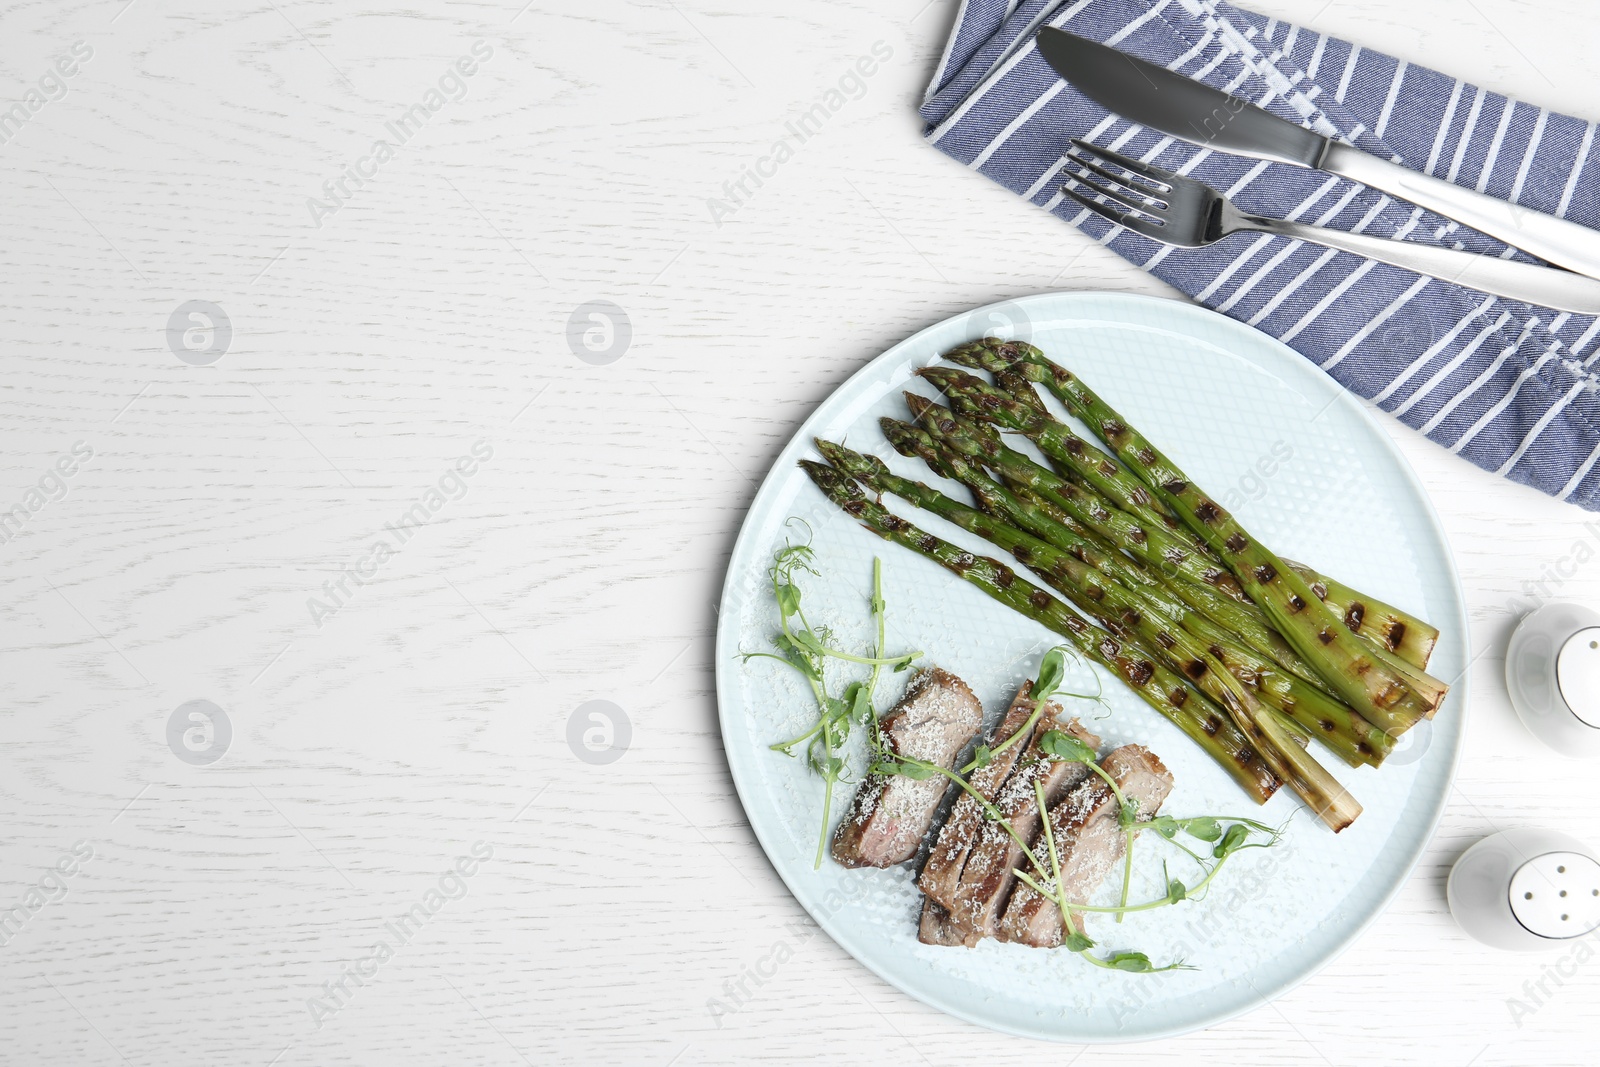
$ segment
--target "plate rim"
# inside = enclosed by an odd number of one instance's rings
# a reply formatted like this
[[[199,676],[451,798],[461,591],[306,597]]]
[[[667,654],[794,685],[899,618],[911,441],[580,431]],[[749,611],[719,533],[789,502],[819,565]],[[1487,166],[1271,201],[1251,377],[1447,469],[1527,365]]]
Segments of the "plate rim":
[[[719,739],[745,818],[766,859],[795,902],[854,961],[902,993],[926,1005],[988,1031],[1055,1044],[1116,1045],[1163,1040],[1214,1027],[1250,1013],[1287,994],[1334,963],[1365,934],[1412,879],[1439,827],[1459,770],[1470,714],[1471,633],[1466,612],[1466,596],[1449,538],[1426,487],[1387,429],[1352,393],[1325,375],[1318,376],[1335,395],[1329,403],[1343,407],[1365,422],[1390,455],[1420,504],[1431,531],[1444,549],[1442,559],[1456,607],[1455,622],[1468,655],[1460,678],[1451,686],[1460,725],[1438,796],[1428,813],[1420,845],[1404,863],[1393,884],[1343,939],[1270,995],[1220,1013],[1205,1022],[1156,1027],[1128,1037],[1105,1035],[1073,1036],[1005,1024],[907,986],[877,967],[852,939],[835,928],[832,913],[817,914],[772,857],[771,843],[751,815],[747,793],[756,783],[745,781],[728,744],[731,660],[723,654],[735,578],[734,567],[752,534],[751,513],[778,476],[783,453],[812,430],[830,399],[910,346],[954,321],[972,318],[988,311],[1064,300],[1069,304],[1105,301],[1222,321],[1228,330],[1243,331],[1281,356],[1304,365],[1306,358],[1283,342],[1244,323],[1187,300],[1120,291],[1061,290],[1014,297],[958,311],[905,336],[855,370],[820,399],[779,450],[746,507],[724,572],[713,651]]]

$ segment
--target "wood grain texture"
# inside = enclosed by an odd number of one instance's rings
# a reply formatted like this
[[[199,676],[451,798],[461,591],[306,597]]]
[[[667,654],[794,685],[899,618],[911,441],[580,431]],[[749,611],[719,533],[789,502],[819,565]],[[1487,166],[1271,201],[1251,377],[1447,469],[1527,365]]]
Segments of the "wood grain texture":
[[[717,5],[697,0],[422,3],[394,10],[300,0],[224,5],[29,0],[10,6],[0,38],[1,99],[20,99],[77,40],[94,49],[68,87],[1,147],[0,509],[9,508],[80,440],[94,455],[0,552],[1,907],[12,907],[82,840],[94,853],[0,949],[0,1062],[20,1064],[852,1063],[864,1048],[883,1066],[1079,1055],[996,1037],[927,1009],[877,980],[811,926],[761,855],[730,784],[716,727],[710,640],[725,559],[757,481],[803,417],[847,375],[905,334],[967,308],[1018,294],[1076,288],[1171,293],[1107,251],[921,144],[914,108],[955,6],[914,0]],[[1457,853],[1492,828],[1543,823],[1586,835],[1600,820],[1600,787],[1585,765],[1554,765],[1512,717],[1500,675],[1512,599],[1594,535],[1584,513],[1491,477],[1390,422],[1449,529],[1474,615],[1473,724],[1451,808],[1421,867],[1391,909],[1323,974],[1243,1018],[1173,1042],[1093,1051],[1095,1063],[1496,1065],[1587,1063],[1600,1012],[1600,964],[1587,963],[1520,1021],[1506,1006],[1555,961],[1480,950],[1447,917],[1442,880]],[[1263,0],[1258,6],[1575,113],[1593,108],[1585,3]],[[894,57],[729,218],[707,208],[851,62],[882,40]],[[307,205],[481,40],[493,51],[452,100],[318,228]],[[321,625],[307,606],[478,443],[493,456]],[[330,1014],[310,1008],[478,843],[493,854]],[[181,363],[166,346],[167,316],[191,298],[221,304],[235,331],[229,351],[210,367]],[[234,735],[221,761],[195,767],[168,749],[167,718],[193,698],[223,707]],[[597,767],[568,749],[568,716],[596,698],[624,708],[633,733],[623,758]],[[626,309],[632,344],[607,366],[578,360],[566,339],[573,309],[600,298]],[[783,941],[793,956],[725,1018],[706,1007]],[[1600,601],[1600,565],[1588,563],[1548,591]]]

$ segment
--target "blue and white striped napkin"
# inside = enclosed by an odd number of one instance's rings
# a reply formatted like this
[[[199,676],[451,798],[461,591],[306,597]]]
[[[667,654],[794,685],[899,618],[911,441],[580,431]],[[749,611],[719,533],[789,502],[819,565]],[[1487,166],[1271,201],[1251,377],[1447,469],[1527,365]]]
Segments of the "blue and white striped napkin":
[[[1114,45],[1379,156],[1526,207],[1600,227],[1600,151],[1593,124],[1503,97],[1413,64],[1213,0],[963,0],[957,22],[922,110],[934,146],[1086,231],[1124,257],[1211,307],[1285,341],[1344,385],[1478,466],[1593,510],[1600,510],[1600,319],[1509,301],[1347,254],[1278,237],[1242,234],[1205,249],[1173,249],[1109,224],[1060,195],[1057,173],[1070,138],[1078,136],[1195,177],[1224,192],[1247,211],[1354,231],[1522,258],[1505,245],[1402,201],[1325,173],[1222,154],[1169,138],[1108,113],[1061,81],[1034,47],[1034,34],[1045,24]]]

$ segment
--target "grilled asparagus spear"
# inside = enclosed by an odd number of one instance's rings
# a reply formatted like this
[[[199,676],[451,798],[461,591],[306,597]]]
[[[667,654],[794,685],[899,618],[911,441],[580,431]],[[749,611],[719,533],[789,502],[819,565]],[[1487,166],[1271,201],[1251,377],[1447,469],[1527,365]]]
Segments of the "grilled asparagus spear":
[[[1159,523],[1152,525],[1116,507],[1105,504],[1103,497],[1038,465],[1028,457],[1005,446],[993,429],[962,418],[909,391],[904,397],[920,424],[942,438],[950,438],[954,446],[996,470],[1005,481],[1043,495],[1101,538],[1162,572],[1215,588],[1240,602],[1245,598],[1235,577],[1205,549],[1197,549],[1190,538],[1179,536]]]
[[[1301,564],[1286,560],[1345,622],[1349,629],[1418,669],[1426,668],[1439,635],[1437,628],[1400,609],[1360,593]],[[1072,407],[1056,381],[1054,371],[1061,369],[1037,348],[1026,343],[986,338],[946,352],[944,357],[962,366],[986,369],[998,375],[1014,372],[1046,388]],[[1178,522],[1163,502],[1127,494],[1124,481],[1107,479],[1102,491],[1121,507],[1152,524]],[[1078,438],[1066,457],[1050,456],[1058,464],[1070,457],[1075,468],[1096,469],[1114,462],[1094,446]]]
[[[1211,678],[1217,664],[1241,684],[1249,685],[1265,704],[1288,716],[1351,765],[1378,764],[1393,746],[1393,740],[1341,703],[1281,669],[1160,590],[1118,582],[1086,562],[1082,536],[1057,523],[1032,504],[1013,495],[957,456],[939,456],[929,434],[886,418],[881,424],[900,454],[923,458],[936,472],[966,483],[988,514],[962,504],[921,483],[895,475],[880,460],[819,439],[815,444],[831,464],[875,491],[892,493],[986,539],[1035,571],[1082,610],[1117,633],[1134,632],[1213,699],[1223,704],[1224,696],[1210,687],[1228,683]]]
[[[1448,690],[1448,686],[1394,653],[1386,641],[1404,639],[1404,623],[1398,629],[1388,628],[1379,640],[1377,627],[1363,630],[1364,614],[1352,606],[1351,610],[1336,613],[1349,631],[1366,640],[1374,657],[1416,695],[1430,717],[1436,712]],[[1053,383],[1057,377],[1038,363],[1016,364],[997,375],[997,379],[1010,395],[1032,408],[1041,416],[1049,417],[1030,383],[1031,379],[1021,369],[1025,367],[1036,375],[1047,375]],[[1325,581],[1311,590],[1326,604],[1329,598],[1325,595],[1328,585]],[[1310,587],[1310,579],[1304,572],[1306,568],[1287,562]],[[1333,583],[1348,594],[1354,591]],[[1423,653],[1431,654],[1431,643]]]
[[[1220,594],[1209,572],[1219,563],[1205,563],[1182,547],[1158,537],[1151,538],[1142,526],[1126,533],[1119,544],[1154,571],[1153,576],[1142,570],[1134,572],[1150,584],[1161,578],[1200,577],[1200,581],[1165,581],[1166,590],[1287,670],[1333,696],[1333,689],[1287,644],[1255,605]],[[966,418],[908,391],[904,395],[920,426],[944,449],[951,450],[993,470],[1019,496],[1042,504],[1053,519],[1070,526],[1076,522],[1065,511],[1087,491],[1005,445],[992,426]],[[1118,510],[1102,498],[1096,498],[1100,510]],[[1124,557],[1113,551],[1108,558],[1120,564]],[[1096,561],[1092,564],[1104,571],[1107,561]],[[1126,582],[1126,576],[1118,573],[1115,577]]]
[[[918,528],[869,499],[848,475],[826,465],[803,460],[800,465],[830,500],[869,529],[940,564],[995,599],[1068,639],[1084,656],[1111,670],[1148,704],[1197,743],[1257,801],[1265,803],[1281,783],[1253,743],[1232,724],[1227,714],[1132,642],[1123,641],[1083,619],[1047,591],[1016,576],[1010,568],[993,559],[975,555]]]
[[[1047,371],[1054,390],[1158,498],[1212,548],[1288,642],[1364,717],[1390,732],[1401,732],[1437,708],[1343,624],[1310,588],[1306,581],[1245,531],[1229,512],[1201,491],[1179,468],[1079,379],[1053,363]],[[1439,699],[1447,688],[1439,684]],[[1025,408],[1038,423],[1037,413]]]
[[[1304,578],[1314,593],[1345,622],[1346,627],[1382,650],[1386,650],[1416,670],[1426,670],[1440,633],[1436,628],[1397,608],[1365,595],[1294,560],[1284,559],[1285,563]]]

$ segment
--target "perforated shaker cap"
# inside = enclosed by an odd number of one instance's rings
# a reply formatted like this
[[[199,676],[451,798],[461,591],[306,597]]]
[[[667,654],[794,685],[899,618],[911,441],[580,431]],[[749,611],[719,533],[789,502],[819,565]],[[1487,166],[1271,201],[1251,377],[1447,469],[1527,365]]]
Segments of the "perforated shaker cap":
[[[1518,922],[1531,933],[1551,939],[1565,939],[1583,936],[1600,927],[1600,863],[1582,853],[1552,852],[1537,857],[1522,865],[1513,875],[1509,888],[1511,909]]]

